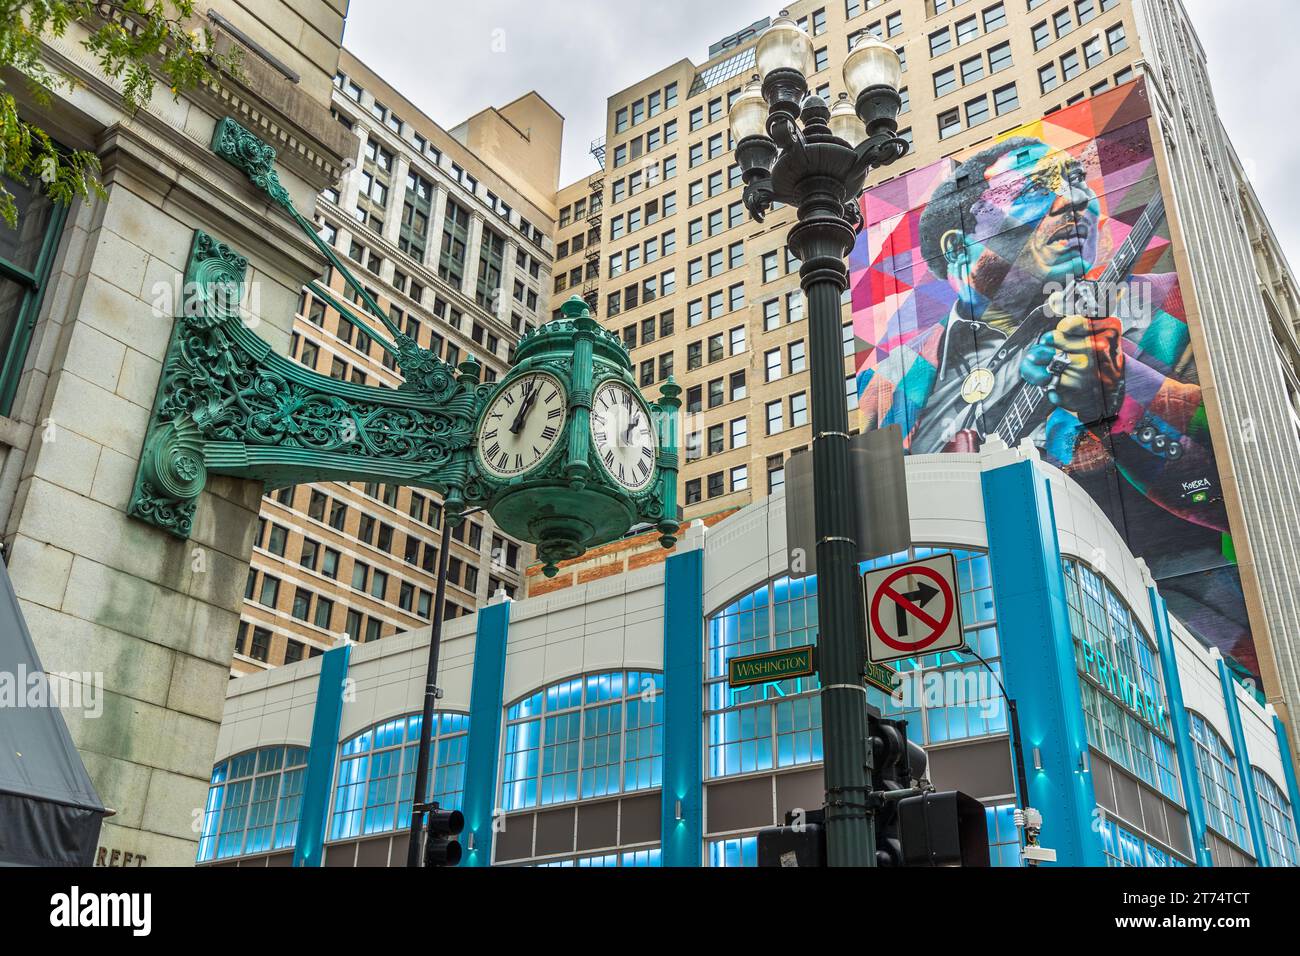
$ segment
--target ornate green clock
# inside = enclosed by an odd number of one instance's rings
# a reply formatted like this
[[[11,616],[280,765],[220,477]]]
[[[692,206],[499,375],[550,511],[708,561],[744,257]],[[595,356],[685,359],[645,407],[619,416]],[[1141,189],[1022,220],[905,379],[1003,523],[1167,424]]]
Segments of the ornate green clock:
[[[550,577],[558,564],[646,524],[658,529],[663,547],[672,547],[679,526],[676,487],[678,465],[676,432],[680,389],[669,377],[656,403],[647,406],[636,387],[629,355],[618,336],[602,329],[578,297],[564,304],[562,317],[527,334],[517,346],[517,364],[499,384],[480,383],[478,364],[470,360],[453,368],[406,336],[296,208],[274,170],[275,150],[229,117],[217,124],[211,147],[293,218],[392,338],[388,340],[318,282],[312,290],[389,353],[406,380],[397,390],[336,381],[283,358],[240,321],[237,304],[248,263],[237,251],[200,229],[195,235],[184,287],[195,290],[178,311],[129,507],[130,514],[182,538],[189,537],[198,497],[211,473],[260,480],[270,489],[314,481],[377,481],[433,489],[444,495],[447,520],[455,523],[467,507],[482,504],[505,531],[535,545]]]
[[[617,539],[637,525],[652,524],[660,531],[665,548],[673,544],[678,526],[676,499],[677,454],[675,437],[680,388],[669,378],[657,402],[648,406],[636,386],[628,353],[619,336],[600,328],[583,300],[575,296],[563,305],[561,317],[527,334],[517,346],[517,364],[487,398],[476,429],[475,477],[466,488],[467,501],[483,500],[499,525],[508,533],[535,543],[548,576],[555,574],[557,562],[579,556],[589,547]]]

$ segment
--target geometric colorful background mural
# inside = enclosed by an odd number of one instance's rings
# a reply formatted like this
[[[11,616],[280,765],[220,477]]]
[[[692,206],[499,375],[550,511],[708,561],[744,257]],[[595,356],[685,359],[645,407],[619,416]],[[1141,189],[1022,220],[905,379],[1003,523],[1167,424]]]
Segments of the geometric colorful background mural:
[[[1093,496],[1136,554],[1146,559],[1176,617],[1258,682],[1258,669],[1186,319],[1148,123],[1151,114],[1144,81],[1139,80],[1045,117],[979,146],[870,190],[860,200],[865,225],[850,260],[859,401],[869,428],[900,424],[909,453],[972,452],[993,434],[1014,446],[1027,438]]]

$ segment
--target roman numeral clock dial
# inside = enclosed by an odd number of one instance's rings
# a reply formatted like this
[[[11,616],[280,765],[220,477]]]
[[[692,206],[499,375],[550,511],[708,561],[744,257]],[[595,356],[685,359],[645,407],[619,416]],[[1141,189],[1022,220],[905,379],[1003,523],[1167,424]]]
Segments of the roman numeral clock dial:
[[[545,373],[528,373],[511,381],[495,396],[485,412],[479,428],[477,454],[479,465],[488,475],[500,479],[510,479],[524,474],[541,464],[560,439],[567,414],[567,399],[563,386],[556,377]]]
[[[593,444],[598,457],[610,478],[629,492],[640,493],[654,482],[657,440],[648,410],[638,395],[623,382],[611,381],[600,386],[595,393],[590,420]]]

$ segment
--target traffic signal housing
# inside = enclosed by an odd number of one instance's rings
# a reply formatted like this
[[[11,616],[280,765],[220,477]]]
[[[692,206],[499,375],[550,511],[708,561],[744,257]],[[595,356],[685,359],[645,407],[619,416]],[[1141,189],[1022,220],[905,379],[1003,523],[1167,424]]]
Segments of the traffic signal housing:
[[[986,813],[984,805],[974,798],[959,791],[927,793],[899,800],[897,810],[899,827],[904,837],[901,844],[903,866],[968,867],[989,867],[990,863]]]
[[[761,829],[757,836],[757,866],[762,867],[827,867],[825,821],[825,808],[803,811],[801,819],[796,819],[794,812],[786,812],[785,826]]]
[[[456,866],[462,858],[462,846],[455,837],[461,833],[464,827],[464,816],[459,810],[441,810],[437,804],[433,804],[426,817],[426,838],[424,850],[424,867],[445,867]]]
[[[898,810],[900,801],[887,797],[890,792],[912,789],[914,783],[926,778],[928,758],[924,749],[907,739],[907,721],[885,719],[869,713],[869,738],[873,759],[871,787],[875,795],[881,798],[873,816],[877,866],[903,866],[903,836]]]

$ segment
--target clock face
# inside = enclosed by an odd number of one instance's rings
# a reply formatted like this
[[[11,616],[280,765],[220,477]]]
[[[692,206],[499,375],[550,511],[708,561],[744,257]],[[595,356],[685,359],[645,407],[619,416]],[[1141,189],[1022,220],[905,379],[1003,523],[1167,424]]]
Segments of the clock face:
[[[649,414],[639,396],[623,382],[611,381],[600,386],[594,396],[590,421],[594,447],[606,471],[614,481],[631,492],[641,492],[654,481],[657,440]]]
[[[556,377],[546,373],[529,373],[512,380],[495,397],[486,410],[479,428],[477,454],[480,465],[489,475],[502,479],[517,477],[533,469],[542,462],[560,439],[566,419],[567,401],[563,385]]]

